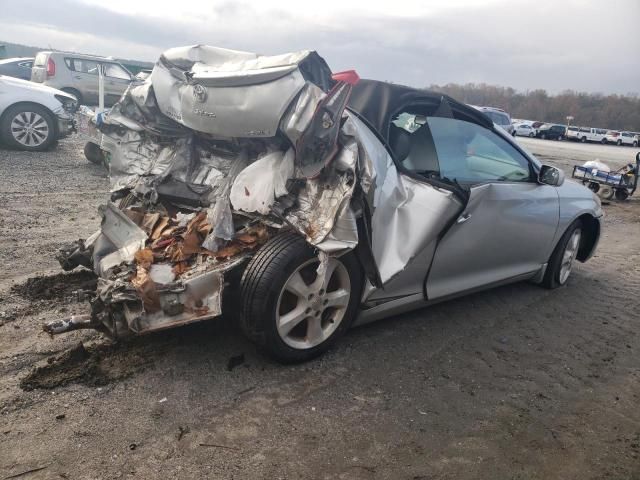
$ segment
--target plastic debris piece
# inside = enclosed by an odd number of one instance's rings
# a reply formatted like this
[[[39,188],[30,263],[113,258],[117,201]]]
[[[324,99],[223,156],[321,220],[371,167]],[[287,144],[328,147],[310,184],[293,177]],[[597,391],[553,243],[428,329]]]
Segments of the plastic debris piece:
[[[165,264],[152,264],[149,273],[150,276],[154,283],[161,284],[167,284],[173,282],[175,278],[175,275],[171,264],[163,263]]]
[[[249,212],[257,212],[265,215],[269,213],[276,198],[287,194],[286,181],[294,176],[294,160],[295,154],[292,148],[285,153],[278,151],[270,153],[252,163],[239,173],[231,188],[230,199],[234,209]]]

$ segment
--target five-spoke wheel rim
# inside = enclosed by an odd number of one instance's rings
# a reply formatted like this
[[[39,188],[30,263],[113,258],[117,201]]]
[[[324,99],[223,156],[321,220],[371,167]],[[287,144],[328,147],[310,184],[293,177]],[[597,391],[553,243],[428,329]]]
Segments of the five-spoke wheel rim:
[[[11,132],[14,139],[19,143],[28,147],[37,147],[43,144],[49,136],[49,127],[46,120],[40,115],[34,112],[19,112],[13,119],[11,123]]]
[[[345,316],[351,295],[351,283],[347,269],[339,260],[330,257],[322,267],[318,258],[305,262],[290,275],[280,293],[276,309],[276,323],[278,334],[285,344],[296,349],[307,349],[312,348],[326,341],[339,327]]]
[[[572,269],[573,262],[577,255],[579,249],[581,237],[581,230],[579,229],[574,230],[566,246],[563,254],[559,277],[559,283],[564,284],[569,277]]]

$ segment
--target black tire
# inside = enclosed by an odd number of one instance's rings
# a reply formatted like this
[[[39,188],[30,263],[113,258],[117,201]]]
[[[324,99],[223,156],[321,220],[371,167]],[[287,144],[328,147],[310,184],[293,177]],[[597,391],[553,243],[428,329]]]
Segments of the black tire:
[[[583,143],[586,143],[587,140],[586,137],[582,136],[584,137],[581,137],[580,141]]]
[[[634,141],[633,143],[633,147],[638,147],[638,141]]]
[[[57,122],[53,114],[47,109],[40,105],[32,103],[22,103],[8,108],[4,113],[0,122],[0,135],[5,144],[13,148],[28,151],[43,151],[48,149],[57,142],[58,133]],[[37,141],[42,143],[31,145],[20,143],[14,136],[12,132],[12,121],[23,114],[27,116],[21,118],[31,118],[31,114],[38,115],[46,124],[47,133],[43,141],[38,133]],[[44,123],[39,123],[35,126],[41,133]],[[33,134],[30,139],[37,138]]]
[[[563,282],[560,281],[560,271],[561,269],[563,256],[568,243],[575,230],[582,229],[582,222],[579,220],[575,220],[568,228],[558,242],[548,262],[547,268],[541,285],[548,289],[555,289],[565,284],[568,279]]]
[[[542,133],[541,135],[541,139],[546,139],[547,137],[545,133]]]
[[[625,189],[616,189],[615,192],[615,196],[616,200],[620,201],[624,201],[628,199],[629,195],[629,192]]]
[[[241,280],[240,299],[240,324],[246,336],[270,356],[283,363],[295,363],[307,361],[325,352],[349,329],[356,315],[362,288],[363,276],[361,268],[355,256],[350,253],[338,258],[348,273],[351,291],[347,306],[342,320],[336,329],[321,344],[308,348],[294,348],[286,343],[277,331],[277,309],[281,293],[291,275],[306,262],[317,257],[317,251],[300,236],[292,233],[283,233],[269,240],[248,263]]]
[[[606,139],[607,138],[603,138],[601,141],[602,144],[605,145],[608,143]]]
[[[616,144],[617,146],[621,146],[622,145],[622,141],[621,140],[617,140]]]
[[[100,147],[96,144],[92,142],[87,142],[84,147],[84,154],[87,160],[92,163],[99,165],[104,165],[104,153]]]
[[[531,138],[535,137],[535,134],[533,133],[529,133],[529,137]]]
[[[83,104],[83,97],[81,93],[76,89],[70,87],[66,87],[61,89],[61,90],[74,96],[75,96],[78,102],[78,106]]]

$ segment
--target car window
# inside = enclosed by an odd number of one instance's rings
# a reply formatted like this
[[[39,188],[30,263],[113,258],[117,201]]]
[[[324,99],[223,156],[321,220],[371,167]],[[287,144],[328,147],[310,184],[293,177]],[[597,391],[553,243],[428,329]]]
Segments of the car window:
[[[495,181],[530,181],[531,174],[528,160],[509,142],[490,130],[475,124],[454,119],[437,117],[426,117],[407,114],[402,114],[392,123],[410,133],[409,141],[410,145],[408,153],[402,162],[402,166],[415,173],[439,177],[465,184],[474,184]]]
[[[126,80],[130,80],[131,78],[128,72],[124,68],[117,64],[105,63],[104,68],[105,76],[118,79]]]
[[[98,75],[98,66],[97,62],[89,60],[81,59],[71,59],[71,69],[77,72],[84,73],[92,75]]]

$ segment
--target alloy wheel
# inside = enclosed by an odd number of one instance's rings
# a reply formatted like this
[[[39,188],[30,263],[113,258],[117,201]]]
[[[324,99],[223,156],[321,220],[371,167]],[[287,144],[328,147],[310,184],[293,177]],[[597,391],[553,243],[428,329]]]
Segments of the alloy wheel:
[[[328,339],[344,319],[351,295],[351,282],[347,269],[338,259],[330,257],[323,264],[316,258],[305,262],[293,272],[287,280],[280,294],[276,308],[276,322],[278,334],[284,343],[295,349],[307,349],[315,347]]]
[[[10,126],[12,135],[15,140],[22,145],[29,147],[37,147],[43,144],[48,138],[50,134],[49,126],[46,120],[40,114],[33,112],[19,112],[13,119]]]
[[[577,228],[572,234],[567,243],[562,257],[562,261],[559,276],[559,282],[562,286],[566,282],[570,275],[573,263],[578,253],[581,237],[581,229]]]

